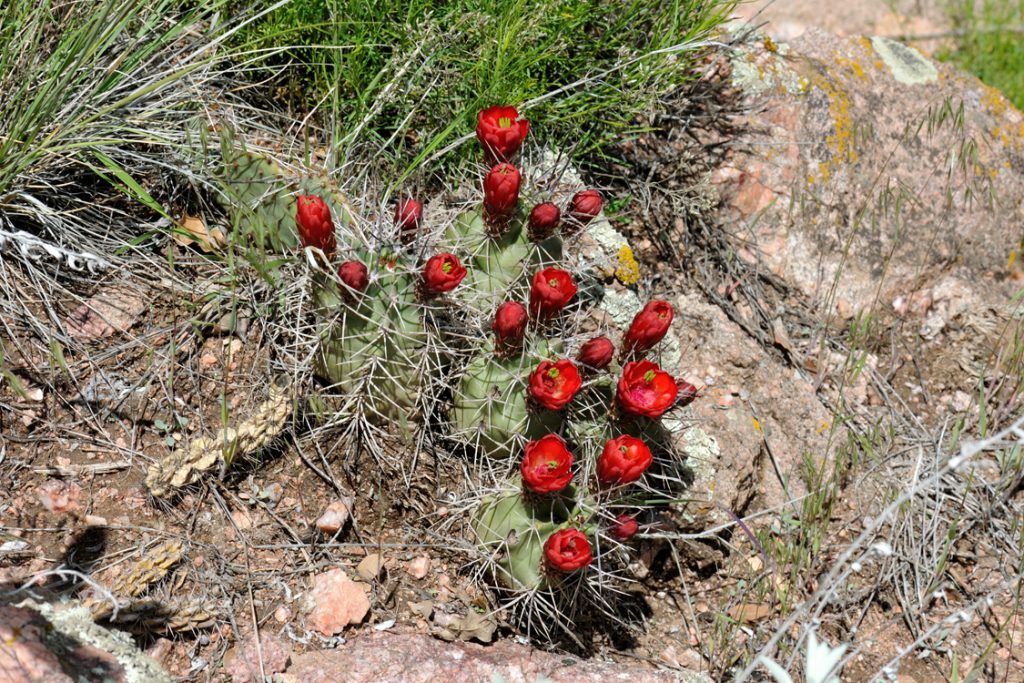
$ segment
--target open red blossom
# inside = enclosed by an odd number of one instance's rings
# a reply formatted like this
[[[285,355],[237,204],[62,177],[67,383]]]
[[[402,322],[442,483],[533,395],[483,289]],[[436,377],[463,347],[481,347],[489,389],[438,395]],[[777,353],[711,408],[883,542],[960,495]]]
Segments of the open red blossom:
[[[399,202],[396,208],[394,220],[400,231],[400,237],[403,242],[409,242],[414,238],[420,226],[422,220],[423,208],[422,204],[414,199],[410,198]]]
[[[553,533],[544,544],[544,551],[548,564],[555,569],[564,572],[572,572],[588,566],[593,560],[590,544],[585,534],[576,529],[563,529]]]
[[[569,272],[553,267],[547,267],[535,273],[532,281],[530,295],[530,309],[532,314],[541,318],[548,318],[555,314],[565,307],[576,293],[577,288]]]
[[[627,541],[635,535],[639,530],[639,524],[635,518],[626,514],[621,514],[616,517],[615,523],[610,529],[611,535],[618,540],[623,542]]]
[[[580,363],[588,368],[596,370],[603,369],[609,365],[614,355],[614,346],[609,338],[602,336],[598,336],[584,343],[580,349],[577,359]]]
[[[517,344],[523,338],[528,321],[528,314],[525,306],[518,302],[509,301],[503,303],[497,308],[492,328],[498,341],[506,345]]]
[[[550,434],[538,440],[527,442],[520,468],[525,486],[531,491],[542,494],[558,492],[565,488],[572,479],[571,469],[573,458],[562,439],[558,435]]]
[[[493,106],[479,111],[476,133],[478,139],[491,159],[508,160],[519,150],[529,131],[529,121],[520,118],[516,107]]]
[[[521,174],[515,166],[507,163],[502,163],[493,167],[484,179],[484,201],[485,207],[490,214],[503,215],[510,213],[518,203],[521,180]]]
[[[329,260],[333,259],[336,249],[336,241],[330,209],[321,197],[314,195],[303,195],[298,197],[297,202],[296,222],[301,242],[304,247],[315,247],[321,249]]]
[[[528,218],[528,235],[531,240],[537,242],[541,241],[551,236],[555,231],[560,223],[561,213],[558,207],[554,204],[550,202],[544,202],[533,207]]]
[[[457,257],[450,253],[441,253],[430,258],[423,269],[423,281],[426,289],[432,293],[439,293],[451,291],[465,278],[467,271],[460,263]]]
[[[638,480],[651,464],[654,458],[648,446],[640,439],[628,435],[624,435],[607,441],[602,453],[597,462],[597,474],[600,482],[605,485],[626,484]]]
[[[349,287],[357,291],[364,291],[369,282],[368,271],[366,266],[359,261],[351,260],[342,263],[338,269],[338,274],[343,283]]]
[[[631,352],[642,353],[652,348],[663,339],[671,324],[673,317],[673,309],[671,305],[664,301],[655,300],[648,303],[634,318],[623,339],[623,349],[625,353]]]
[[[643,360],[627,363],[617,384],[617,398],[619,404],[625,412],[636,415],[658,418],[675,403],[678,392],[678,387],[674,379],[651,361]]]
[[[572,218],[581,225],[584,226],[588,224],[599,215],[603,207],[603,198],[599,191],[590,189],[576,193],[571,200],[569,213]]]
[[[572,361],[565,359],[554,362],[550,361],[542,361],[530,376],[528,388],[530,396],[542,406],[551,410],[559,410],[567,405],[572,399],[581,386],[581,378],[578,371]]]

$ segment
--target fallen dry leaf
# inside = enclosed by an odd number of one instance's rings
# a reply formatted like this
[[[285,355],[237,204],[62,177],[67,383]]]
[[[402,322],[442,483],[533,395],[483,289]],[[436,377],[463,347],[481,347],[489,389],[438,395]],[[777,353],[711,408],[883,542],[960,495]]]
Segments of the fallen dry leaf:
[[[771,606],[765,603],[742,603],[732,607],[728,611],[729,617],[744,624],[752,624],[763,620],[770,616],[771,612]]]
[[[178,225],[179,230],[173,233],[173,238],[179,245],[186,246],[197,244],[205,252],[217,251],[219,248],[227,245],[227,240],[223,232],[218,228],[210,229],[202,217],[186,215]]]

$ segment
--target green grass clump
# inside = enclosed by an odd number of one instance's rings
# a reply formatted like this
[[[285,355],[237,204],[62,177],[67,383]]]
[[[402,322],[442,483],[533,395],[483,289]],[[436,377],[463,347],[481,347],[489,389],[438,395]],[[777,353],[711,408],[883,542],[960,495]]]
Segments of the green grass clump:
[[[951,8],[952,17],[957,28],[965,34],[958,39],[957,47],[942,56],[977,76],[984,82],[999,89],[1019,108],[1024,108],[1024,0],[955,0]]]
[[[296,0],[256,21],[242,36],[248,47],[259,49],[289,48],[270,65],[290,64],[277,77],[277,95],[299,110],[319,107],[334,124],[335,152],[342,162],[354,145],[370,145],[375,158],[384,153],[400,170],[409,170],[473,129],[475,112],[494,103],[521,104],[549,93],[553,95],[529,110],[530,121],[552,141],[572,146],[576,157],[599,150],[607,141],[629,129],[636,114],[650,106],[656,97],[689,77],[686,67],[695,52],[681,49],[709,36],[736,3],[732,0]],[[468,146],[450,159],[465,160],[473,150]],[[239,2],[239,9],[254,10],[250,2]],[[591,76],[586,84],[571,85]]]

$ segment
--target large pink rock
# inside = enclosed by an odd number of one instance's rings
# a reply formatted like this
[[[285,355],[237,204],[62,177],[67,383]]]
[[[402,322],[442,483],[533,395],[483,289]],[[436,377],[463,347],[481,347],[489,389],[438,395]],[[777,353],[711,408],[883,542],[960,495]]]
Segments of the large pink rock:
[[[310,652],[293,658],[293,664],[282,678],[284,683],[376,683],[385,681],[399,683],[434,683],[442,681],[504,681],[508,683],[533,683],[540,680],[548,680],[554,683],[703,683],[711,681],[702,674],[662,671],[651,668],[588,660],[539,651],[506,640],[487,646],[468,643],[446,643],[422,634],[378,632],[353,639],[338,649]]]
[[[1002,94],[952,66],[934,62],[913,49],[883,38],[842,38],[812,29],[787,45],[760,39],[742,47],[730,60],[731,79],[741,91],[751,113],[739,122],[743,131],[727,164],[713,176],[725,202],[727,231],[737,236],[737,254],[747,261],[757,260],[816,304],[824,315],[888,310],[917,293],[918,309],[925,311],[952,297],[954,308],[1003,301],[1021,285],[1020,226],[1024,224],[1024,117]]]
[[[346,626],[359,623],[364,619],[370,608],[369,600],[362,586],[351,580],[343,569],[334,569],[315,576],[312,594],[314,606],[308,618],[308,625],[327,637],[340,633]]]

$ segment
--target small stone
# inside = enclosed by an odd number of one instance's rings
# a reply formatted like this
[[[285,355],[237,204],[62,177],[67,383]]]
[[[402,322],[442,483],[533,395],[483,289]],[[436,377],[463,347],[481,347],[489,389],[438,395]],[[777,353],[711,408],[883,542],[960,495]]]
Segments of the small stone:
[[[406,573],[418,580],[426,577],[429,572],[430,566],[430,558],[427,556],[420,556],[407,563],[405,569]]]
[[[287,606],[281,605],[276,608],[273,614],[275,621],[282,624],[286,622],[291,618],[292,614],[291,610]]]
[[[218,360],[214,354],[207,352],[201,356],[199,361],[201,366],[205,368],[209,368],[214,366],[217,364]]]
[[[343,569],[334,569],[314,576],[314,588],[311,594],[314,606],[308,617],[308,625],[326,637],[332,636],[340,632],[348,625],[360,623],[366,616],[371,606],[366,593],[360,585],[350,579]]]
[[[108,522],[106,518],[101,516],[91,515],[85,515],[84,520],[85,524],[91,526],[107,526]]]
[[[329,504],[322,515],[316,521],[316,526],[321,532],[334,535],[344,527],[350,516],[353,503],[352,498],[346,497],[335,501]]]
[[[41,503],[49,512],[59,514],[77,511],[81,509],[81,488],[75,483],[52,479],[40,486],[38,495]]]
[[[358,565],[356,570],[359,577],[366,581],[372,581],[378,577],[383,566],[383,559],[379,554],[371,553],[366,556]]]

